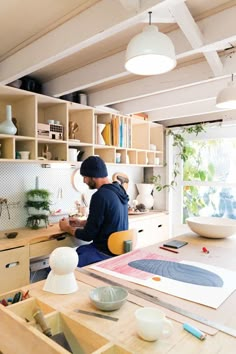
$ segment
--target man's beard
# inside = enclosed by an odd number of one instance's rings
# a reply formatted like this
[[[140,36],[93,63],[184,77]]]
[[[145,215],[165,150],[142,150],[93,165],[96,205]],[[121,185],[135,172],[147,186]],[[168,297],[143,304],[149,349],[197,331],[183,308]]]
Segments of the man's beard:
[[[90,180],[89,178],[88,185],[89,189],[94,190],[92,189],[96,189],[96,185],[95,181],[91,178]]]

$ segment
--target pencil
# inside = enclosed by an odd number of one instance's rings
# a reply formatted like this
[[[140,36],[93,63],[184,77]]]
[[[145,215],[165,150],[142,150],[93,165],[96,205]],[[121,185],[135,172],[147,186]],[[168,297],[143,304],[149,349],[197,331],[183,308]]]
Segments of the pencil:
[[[167,247],[160,246],[159,248],[163,250],[164,250],[174,253],[178,254],[179,252],[171,249],[165,248]]]

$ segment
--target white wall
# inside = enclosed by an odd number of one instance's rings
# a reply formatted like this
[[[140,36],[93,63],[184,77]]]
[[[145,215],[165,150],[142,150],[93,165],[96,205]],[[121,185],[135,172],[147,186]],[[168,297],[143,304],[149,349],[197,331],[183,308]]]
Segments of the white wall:
[[[37,175],[39,178],[39,188],[47,189],[52,193],[51,200],[52,202],[51,209],[55,210],[60,209],[68,212],[74,209],[76,200],[80,200],[81,193],[75,190],[71,182],[73,171],[73,169],[49,169],[42,168],[39,164],[23,163],[10,163],[0,162],[0,198],[7,198],[10,215],[10,220],[8,217],[6,206],[3,204],[0,220],[0,230],[5,230],[25,226],[28,215],[26,209],[24,208],[25,198],[25,193],[29,190],[35,188],[35,180]],[[137,194],[135,183],[143,182],[143,168],[134,166],[127,166],[107,165],[110,179],[115,172],[123,172],[128,174],[130,182],[129,184],[128,193],[131,201],[136,198]],[[51,222],[57,222],[59,217],[50,219]],[[60,198],[60,188],[62,191],[62,198]]]

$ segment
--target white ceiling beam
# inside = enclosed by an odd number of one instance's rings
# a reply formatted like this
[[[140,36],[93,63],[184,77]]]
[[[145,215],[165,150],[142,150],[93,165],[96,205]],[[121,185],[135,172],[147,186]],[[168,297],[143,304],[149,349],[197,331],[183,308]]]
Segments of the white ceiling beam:
[[[212,78],[211,70],[205,61],[178,68],[164,75],[154,76],[141,79],[113,87],[114,88],[106,89],[92,93],[89,96],[90,105],[94,106],[110,104],[114,102],[120,102],[118,109],[127,111],[129,106],[133,100],[166,91],[193,84],[198,84]],[[231,53],[230,55],[226,54],[223,58],[224,62],[223,76],[229,76],[231,73],[236,72],[236,53]],[[114,107],[118,107],[115,103]]]
[[[186,86],[166,92],[164,92],[130,101],[117,104],[111,107],[123,113],[124,114],[128,114],[142,112],[148,112],[153,110],[171,106],[176,106],[181,105],[187,103],[191,103],[199,101],[204,101],[210,99],[214,99],[220,90],[227,86],[231,76],[221,78],[208,80],[208,81],[186,87]]]
[[[134,10],[127,11],[122,7],[121,3],[115,0],[101,0],[92,7],[86,10],[58,27],[22,49],[0,63],[0,84],[6,84],[18,78],[26,75],[40,69],[45,66],[51,64],[84,48],[119,32],[136,23],[139,23],[146,14],[150,7],[158,5],[160,1],[154,0],[149,0],[143,3],[138,11]]]
[[[175,19],[177,23],[181,29],[191,45],[194,49],[201,48],[204,44],[204,39],[202,34],[199,28],[191,14],[185,3],[180,3],[178,4],[170,4],[169,8]],[[203,52],[203,56],[204,55],[215,76],[222,74],[222,64],[218,55],[216,51],[211,53],[207,53]]]
[[[43,85],[43,88],[48,95],[54,96],[58,97],[66,93],[85,89],[110,80],[111,79],[117,77],[124,77],[129,74],[124,67],[124,63],[125,51],[114,55],[110,58],[114,61],[114,65],[107,65],[107,59],[101,60],[98,63],[90,64],[88,71],[86,67],[78,69],[48,82]],[[217,47],[219,49],[223,49],[230,46],[228,41],[232,40],[233,33],[236,41],[235,29],[233,32],[232,26],[235,22],[236,12],[236,8],[234,9],[228,9],[219,14],[213,15],[215,21],[212,21],[212,18],[204,19],[198,22],[198,26],[205,29],[204,33],[206,45],[196,49],[191,49],[189,44],[183,34],[181,30],[176,30],[168,34],[169,36],[175,44],[177,55],[177,59],[187,57],[199,52],[208,53]],[[122,97],[117,97],[116,93],[112,94],[113,88],[108,90],[98,92],[91,95],[91,102],[90,104],[95,106],[99,104],[104,105],[112,104],[119,101]],[[219,38],[218,23],[224,23],[224,32],[220,31],[221,36]],[[125,95],[129,100],[130,90],[127,97],[127,92]],[[96,68],[101,72],[95,74]],[[92,70],[92,75],[89,74],[89,70]],[[210,71],[208,76],[212,76]],[[219,59],[215,58],[216,62]],[[114,92],[117,92],[115,87]],[[108,96],[106,99],[106,92]],[[210,56],[214,55],[209,53]],[[135,98],[135,92],[133,96]]]
[[[197,115],[180,117],[178,118],[172,118],[165,120],[161,120],[160,123],[165,126],[174,126],[188,124],[195,124],[199,122],[219,121],[221,120],[226,121],[230,123],[231,121],[236,119],[236,111],[228,110],[230,111],[215,112],[211,113],[213,112],[205,113],[206,114],[201,113]]]
[[[148,115],[148,119],[151,121],[157,121],[159,122],[165,120],[183,118],[181,117],[186,117],[206,114],[215,113],[219,114],[218,113],[223,111],[216,108],[215,99],[216,98],[209,98],[209,99],[202,101],[189,102],[179,105],[170,107],[166,107],[151,111]],[[224,111],[228,111],[226,108]]]
[[[121,52],[114,55],[95,62],[86,66],[63,75],[55,79],[49,81],[43,85],[43,92],[47,95],[58,97],[66,94],[71,92],[85,90],[101,83],[126,76],[128,72],[124,71],[125,52]],[[88,82],[88,77],[90,79]]]

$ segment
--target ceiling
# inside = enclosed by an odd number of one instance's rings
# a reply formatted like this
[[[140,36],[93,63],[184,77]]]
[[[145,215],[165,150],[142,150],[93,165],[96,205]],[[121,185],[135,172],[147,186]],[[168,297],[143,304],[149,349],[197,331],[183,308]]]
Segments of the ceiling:
[[[0,83],[6,85],[19,78],[29,75],[41,81],[43,93],[55,97],[77,91],[85,92],[88,96],[88,104],[95,107],[100,106],[109,107],[125,114],[143,112],[147,113],[150,120],[162,123],[167,126],[205,121],[224,120],[229,121],[236,116],[236,111],[219,110],[215,106],[215,99],[218,92],[230,82],[231,74],[236,72],[236,27],[235,23],[236,13],[236,0],[102,0],[42,0],[38,1],[26,0],[0,0]],[[168,73],[147,77],[130,74],[124,69],[125,51],[128,43],[135,34],[140,33],[148,21],[148,11],[152,11],[152,24],[156,24],[160,30],[170,37],[175,47],[177,62],[176,68]]]

